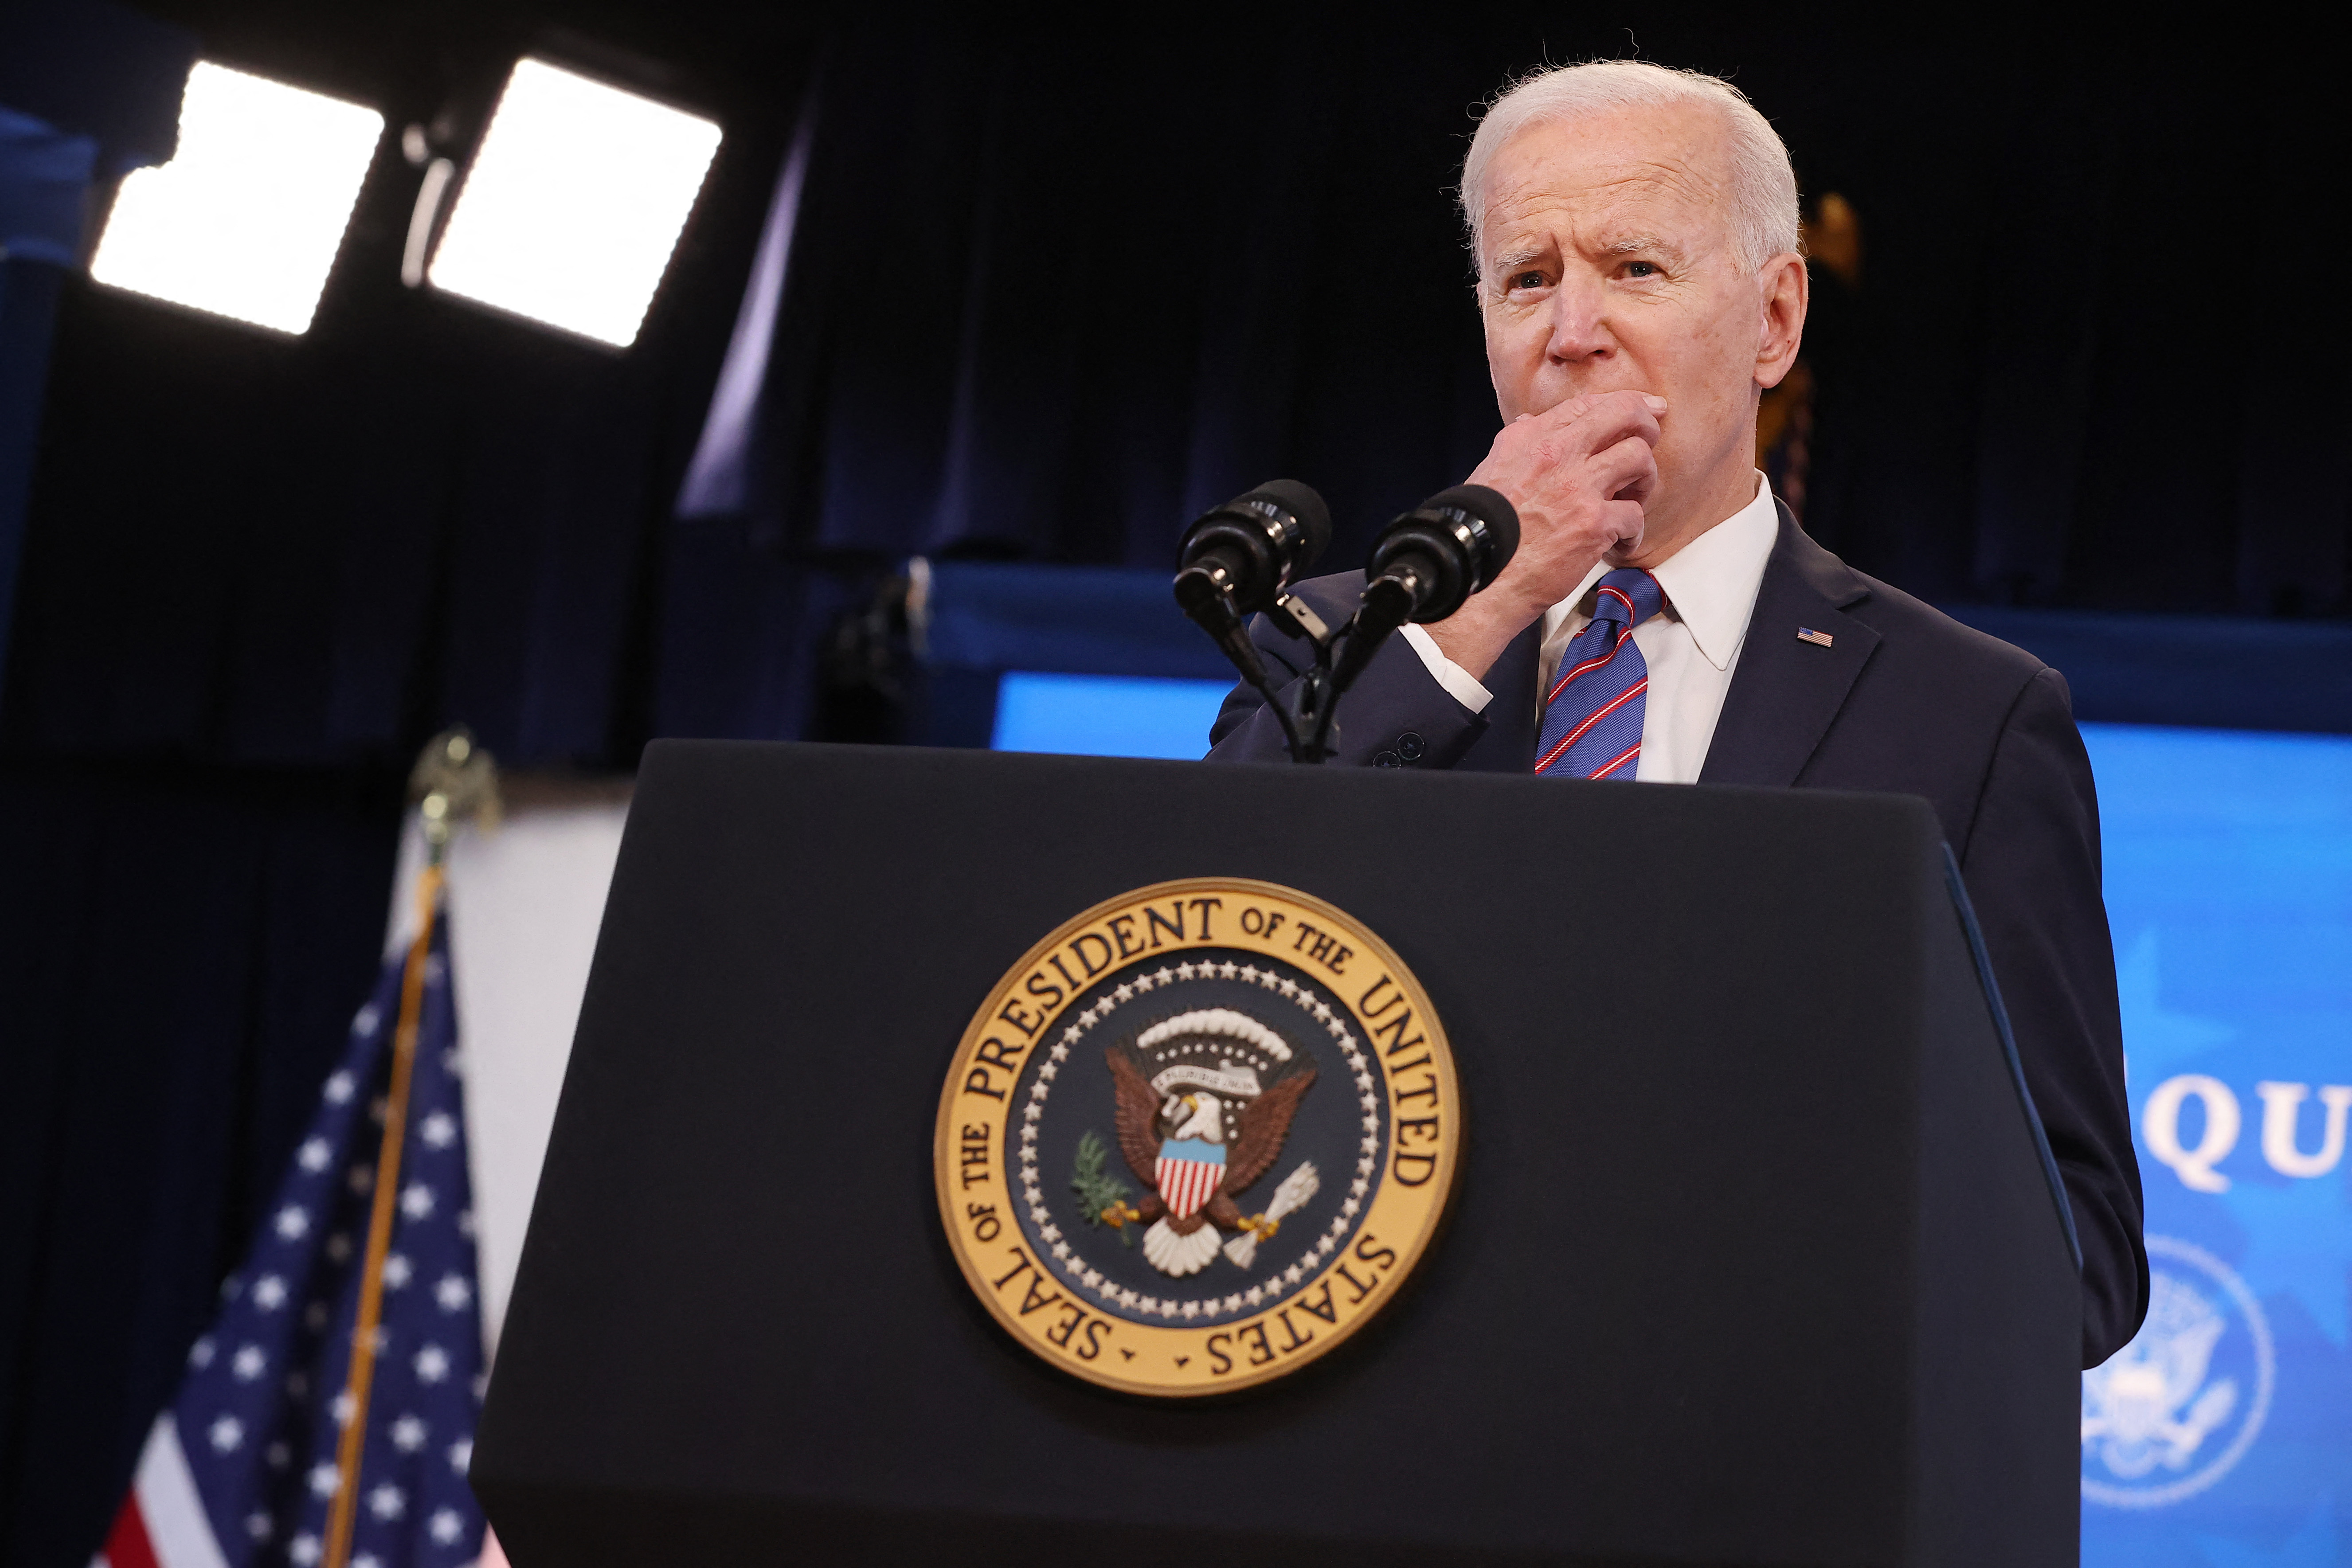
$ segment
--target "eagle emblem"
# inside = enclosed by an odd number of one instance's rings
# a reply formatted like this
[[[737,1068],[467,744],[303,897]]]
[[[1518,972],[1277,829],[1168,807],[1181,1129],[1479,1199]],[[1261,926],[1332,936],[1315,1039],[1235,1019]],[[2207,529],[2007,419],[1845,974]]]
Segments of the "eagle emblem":
[[[1205,1008],[1176,1015],[1108,1047],[1105,1053],[1116,1090],[1116,1127],[1120,1152],[1144,1190],[1138,1205],[1114,1200],[1098,1216],[1109,1226],[1144,1225],[1144,1253],[1155,1269],[1179,1279],[1206,1268],[1223,1248],[1236,1264],[1247,1267],[1257,1242],[1276,1233],[1282,1215],[1311,1197],[1316,1182],[1312,1165],[1303,1165],[1284,1183],[1267,1211],[1245,1215],[1236,1200],[1258,1183],[1277,1160],[1298,1107],[1317,1078],[1314,1064],[1266,1025],[1234,1008]]]
[[[2235,1466],[2263,1427],[2276,1380],[2275,1345],[2259,1303],[2237,1272],[2206,1250],[2177,1238],[2150,1234],[2145,1238],[2151,1262],[2149,1307],[2141,1329],[2126,1347],[2082,1375],[2081,1429],[2084,1497],[2110,1507],[2139,1509],[2169,1505],[2203,1490]]]
[[[2213,1352],[2227,1326],[2227,1319],[2192,1288],[2160,1270],[2152,1272],[2150,1306],[2142,1330],[2126,1349],[2084,1376],[2082,1440],[2117,1479],[2135,1479],[2162,1466],[2176,1472],[2185,1469],[2210,1433],[2229,1418],[2239,1397],[2235,1380],[2208,1377]]]

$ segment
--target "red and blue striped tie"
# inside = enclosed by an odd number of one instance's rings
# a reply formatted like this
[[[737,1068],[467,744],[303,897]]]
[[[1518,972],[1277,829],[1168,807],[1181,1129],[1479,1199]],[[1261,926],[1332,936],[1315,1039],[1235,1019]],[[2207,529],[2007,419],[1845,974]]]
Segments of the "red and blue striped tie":
[[[1568,644],[1547,699],[1533,771],[1554,777],[1633,780],[1642,747],[1647,685],[1646,664],[1632,636],[1636,626],[1661,609],[1664,596],[1656,579],[1646,570],[1621,569],[1607,574],[1597,585],[1592,621]]]

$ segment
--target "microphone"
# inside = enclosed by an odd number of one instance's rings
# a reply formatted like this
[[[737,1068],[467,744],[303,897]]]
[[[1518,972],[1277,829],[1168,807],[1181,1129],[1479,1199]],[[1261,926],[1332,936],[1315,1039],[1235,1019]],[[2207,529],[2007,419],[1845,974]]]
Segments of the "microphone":
[[[1274,479],[1209,511],[1188,527],[1180,546],[1180,569],[1173,582],[1174,597],[1186,615],[1211,634],[1248,682],[1264,689],[1266,672],[1248,639],[1244,616],[1271,608],[1291,580],[1309,567],[1328,543],[1331,529],[1328,507],[1315,489],[1296,480]]]
[[[1517,552],[1520,524],[1515,508],[1502,494],[1482,485],[1462,485],[1444,490],[1394,521],[1374,542],[1367,568],[1366,609],[1380,608],[1382,620],[1394,614],[1391,626],[1442,620],[1453,615],[1469,596],[1495,580]]]
[[[1291,579],[1313,563],[1328,543],[1331,529],[1328,507],[1316,490],[1296,480],[1274,479],[1205,513],[1186,531],[1180,547],[1180,570],[1174,584],[1177,600],[1190,615],[1213,594],[1227,595],[1239,614],[1245,615],[1267,609]]]
[[[1520,529],[1515,507],[1499,492],[1481,485],[1461,485],[1440,492],[1391,523],[1374,542],[1367,568],[1368,584],[1334,682],[1343,691],[1386,638],[1402,624],[1444,620],[1503,572],[1518,547]]]

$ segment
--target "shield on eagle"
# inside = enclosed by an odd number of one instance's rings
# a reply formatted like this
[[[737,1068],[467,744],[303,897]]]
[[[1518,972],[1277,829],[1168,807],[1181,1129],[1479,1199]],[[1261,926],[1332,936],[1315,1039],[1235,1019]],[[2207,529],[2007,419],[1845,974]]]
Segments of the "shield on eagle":
[[[1155,1184],[1173,1218],[1187,1219],[1204,1206],[1224,1176],[1225,1154],[1222,1142],[1211,1143],[1197,1138],[1163,1140],[1155,1168]],[[1215,1115],[1214,1107],[1202,1107],[1202,1113]]]

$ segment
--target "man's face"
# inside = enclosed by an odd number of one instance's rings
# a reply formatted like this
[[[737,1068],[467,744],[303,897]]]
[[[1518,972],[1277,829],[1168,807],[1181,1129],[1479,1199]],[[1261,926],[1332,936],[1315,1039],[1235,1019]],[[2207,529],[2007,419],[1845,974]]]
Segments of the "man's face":
[[[1661,395],[1668,404],[1656,452],[1659,483],[1647,506],[1654,515],[1735,461],[1745,464],[1758,392],[1764,295],[1754,270],[1740,266],[1732,244],[1727,156],[1720,118],[1700,105],[1661,105],[1611,112],[1522,131],[1505,145],[1491,164],[1479,237],[1480,293],[1490,371],[1505,422],[1584,394],[1632,390]]]

